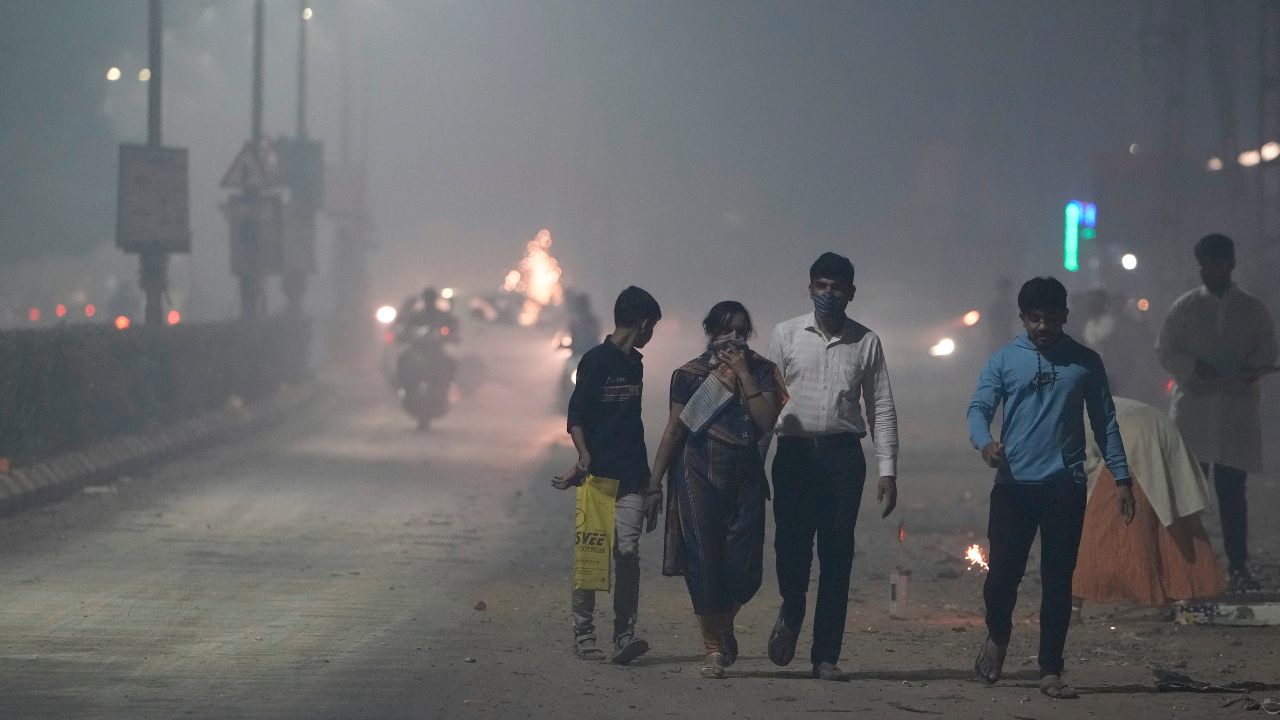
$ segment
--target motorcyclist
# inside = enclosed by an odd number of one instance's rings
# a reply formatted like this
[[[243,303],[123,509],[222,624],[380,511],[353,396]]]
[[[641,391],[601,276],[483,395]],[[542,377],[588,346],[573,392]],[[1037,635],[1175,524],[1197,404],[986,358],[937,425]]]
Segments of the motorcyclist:
[[[427,287],[419,297],[405,303],[406,312],[401,333],[408,345],[397,359],[397,374],[399,381],[399,390],[404,408],[417,419],[419,431],[427,431],[433,418],[443,415],[448,405],[448,393],[456,368],[456,361],[443,349],[446,343],[457,342],[457,320],[451,313],[440,309],[436,304],[440,297],[435,287]]]
[[[438,304],[441,298],[438,289],[429,285],[422,292],[420,296],[407,298],[398,317],[403,319],[403,333],[412,333],[418,328],[426,328],[433,334],[438,334],[444,342],[457,342],[458,321],[451,311],[441,310]],[[413,339],[407,337],[408,342]]]

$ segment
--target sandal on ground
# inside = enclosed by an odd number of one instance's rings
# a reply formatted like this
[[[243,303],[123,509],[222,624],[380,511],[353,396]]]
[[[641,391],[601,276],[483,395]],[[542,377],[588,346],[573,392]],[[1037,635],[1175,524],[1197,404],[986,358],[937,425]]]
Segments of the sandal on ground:
[[[701,677],[712,679],[723,679],[725,676],[725,655],[721,652],[711,652],[706,657],[700,672]]]
[[[738,644],[733,629],[729,629],[720,634],[719,638],[721,647],[723,654],[723,663],[724,667],[732,666],[736,661],[738,654]]]
[[[574,647],[575,656],[583,660],[599,661],[605,659],[605,652],[597,646],[595,636],[590,634],[575,636]]]
[[[1001,677],[1007,649],[1007,644],[1003,647],[996,643],[989,635],[975,661],[974,668],[975,678],[988,687],[995,684]]]
[[[1043,694],[1054,699],[1075,699],[1079,697],[1078,692],[1064,681],[1060,674],[1046,674],[1040,680],[1040,689]]]
[[[650,649],[647,641],[628,635],[624,635],[617,638],[614,643],[615,651],[611,659],[612,664],[626,665],[643,655]]]

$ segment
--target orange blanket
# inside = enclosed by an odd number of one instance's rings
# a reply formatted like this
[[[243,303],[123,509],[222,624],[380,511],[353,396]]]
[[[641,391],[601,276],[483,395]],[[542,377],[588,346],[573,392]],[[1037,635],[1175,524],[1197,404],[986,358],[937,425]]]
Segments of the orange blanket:
[[[1134,521],[1126,527],[1118,511],[1114,477],[1104,469],[1088,502],[1081,544],[1073,580],[1073,595],[1096,603],[1127,602],[1156,606],[1174,601],[1213,597],[1226,589],[1226,578],[1205,533],[1198,513],[1179,518],[1170,527],[1163,526],[1138,483],[1132,484],[1137,505]]]

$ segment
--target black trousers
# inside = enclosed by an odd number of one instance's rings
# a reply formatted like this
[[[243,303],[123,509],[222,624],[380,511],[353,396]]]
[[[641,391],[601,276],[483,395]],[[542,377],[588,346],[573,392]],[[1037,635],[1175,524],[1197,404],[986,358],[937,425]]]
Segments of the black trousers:
[[[814,539],[816,535],[820,572],[814,619],[814,637],[810,659],[815,664],[823,662],[837,663],[841,652],[846,617],[851,567],[854,554],[854,531],[866,476],[866,462],[859,442],[842,447],[818,448],[780,442],[773,464],[776,569],[783,603],[781,616],[788,627],[800,628],[806,611],[806,595],[810,578]]]
[[[1009,642],[1019,585],[1024,575],[1031,547],[1037,533],[1041,536],[1041,570],[1042,585],[1039,663],[1042,674],[1060,674],[1063,669],[1063,652],[1071,615],[1072,580],[1082,533],[1087,497],[1087,485],[1068,480],[1044,484],[997,483],[991,492],[988,537],[990,544],[989,572],[983,590],[988,631],[994,640],[1002,645]]]
[[[1246,488],[1247,473],[1243,470],[1223,465],[1212,465],[1212,475],[1219,507],[1225,550],[1228,558],[1230,574],[1246,570],[1248,555],[1247,545],[1248,519]],[[1202,467],[1207,476],[1210,472],[1210,465],[1202,462]]]

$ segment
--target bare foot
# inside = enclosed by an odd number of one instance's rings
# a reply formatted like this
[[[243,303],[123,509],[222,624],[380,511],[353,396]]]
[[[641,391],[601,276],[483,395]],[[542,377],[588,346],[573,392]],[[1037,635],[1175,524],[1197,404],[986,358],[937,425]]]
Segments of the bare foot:
[[[1040,689],[1043,694],[1051,698],[1058,699],[1075,699],[1079,697],[1077,691],[1065,682],[1060,675],[1050,674],[1041,678],[1040,683]]]
[[[996,643],[989,635],[975,662],[974,669],[976,678],[986,686],[991,686],[1000,679],[1007,649],[1007,643],[1002,646]]]

